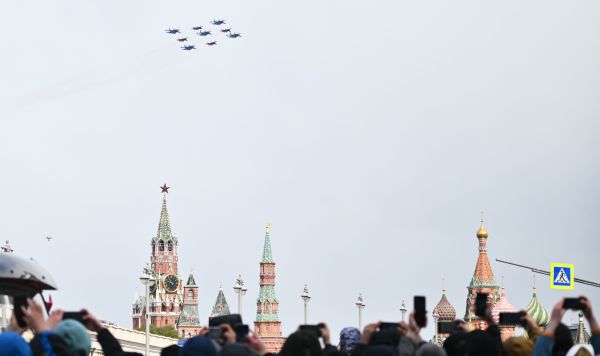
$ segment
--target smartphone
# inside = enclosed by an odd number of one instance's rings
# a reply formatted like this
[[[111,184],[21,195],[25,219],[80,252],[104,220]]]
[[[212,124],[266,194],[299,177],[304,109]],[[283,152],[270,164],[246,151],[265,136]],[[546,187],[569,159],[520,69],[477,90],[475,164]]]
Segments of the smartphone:
[[[486,293],[477,293],[476,300],[475,308],[475,312],[476,316],[483,318],[487,317],[486,316],[487,308],[488,294]]]
[[[27,324],[24,318],[24,314],[21,308],[22,307],[27,307],[27,298],[25,297],[14,297],[13,300],[13,305],[14,309],[13,310],[17,323],[20,328],[26,328]]]
[[[438,322],[438,333],[441,334],[452,334],[457,331],[456,330],[456,326],[455,322],[440,322],[442,321]]]
[[[499,316],[499,325],[523,325],[523,321],[522,319],[525,314],[524,312],[507,312],[505,313],[500,313]]]
[[[382,322],[379,327],[379,330],[396,329],[401,325],[399,323],[389,322]]]
[[[69,319],[78,321],[83,324],[84,324],[85,326],[86,322],[83,318],[85,315],[86,314],[80,311],[78,312],[64,312],[63,316],[63,320],[65,320]]]
[[[243,324],[242,319],[240,314],[229,314],[231,315],[226,315],[209,318],[209,326],[218,326],[223,324],[227,324],[231,326],[232,328],[238,325]]]
[[[211,326],[208,328],[208,332],[206,335],[207,338],[214,340],[218,342],[223,338],[223,331],[220,327],[216,326]]]
[[[318,325],[300,325],[299,330],[307,331],[311,332],[320,338],[322,336],[321,327]]]
[[[415,316],[415,320],[418,326],[422,328],[426,326],[426,300],[425,296],[414,296],[413,307],[414,305]]]
[[[249,332],[249,326],[245,324],[240,324],[235,327],[234,330],[236,334],[236,342],[239,343],[246,343],[247,341],[247,336]]]
[[[564,300],[563,309],[577,310],[581,310],[583,309],[583,305],[580,298],[565,298]]]

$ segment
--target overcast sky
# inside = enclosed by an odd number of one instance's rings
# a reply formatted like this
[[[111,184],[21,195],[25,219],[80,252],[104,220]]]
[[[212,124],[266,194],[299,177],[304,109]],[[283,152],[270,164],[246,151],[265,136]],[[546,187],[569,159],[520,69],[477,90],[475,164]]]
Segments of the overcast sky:
[[[306,282],[312,294],[309,322],[329,321],[335,335],[342,327],[357,324],[356,297],[361,291],[366,301],[365,320],[399,320],[402,299],[411,307],[413,294],[425,294],[430,312],[439,299],[444,276],[450,303],[464,316],[466,295],[477,257],[476,233],[482,209],[490,235],[488,246],[491,259],[500,258],[548,270],[551,262],[574,262],[577,277],[599,281],[598,266],[600,206],[600,1],[584,1],[331,1],[238,1],[94,1],[10,2],[0,12],[0,156],[3,203],[0,207],[0,240],[9,239],[18,255],[34,257],[53,274],[61,290],[52,294],[56,306],[70,310],[86,306],[101,318],[129,327],[134,291],[143,292],[138,278],[150,255],[149,239],[156,233],[161,203],[160,184],[168,183],[172,227],[179,238],[180,268],[185,277],[193,267],[200,290],[200,316],[206,320],[222,282],[233,311],[236,306],[232,285],[240,272],[248,284],[244,319],[253,320],[265,223],[271,220],[273,252],[277,265],[277,291],[285,335],[302,322],[301,290]],[[503,274],[510,302],[524,308],[531,298],[532,272],[491,262],[498,281]],[[216,47],[209,47],[188,29],[220,17],[244,37],[232,40],[218,34]],[[538,276],[539,297],[547,309],[561,296],[583,293],[591,297],[600,311],[600,290],[578,285],[574,292],[550,291],[547,277]],[[198,49],[186,53],[165,28],[182,28]]]

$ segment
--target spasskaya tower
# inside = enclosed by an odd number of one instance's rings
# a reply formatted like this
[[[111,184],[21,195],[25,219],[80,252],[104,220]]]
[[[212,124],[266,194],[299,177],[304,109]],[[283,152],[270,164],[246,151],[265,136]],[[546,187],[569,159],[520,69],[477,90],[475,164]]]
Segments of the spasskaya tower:
[[[150,241],[151,252],[149,268],[152,280],[156,281],[149,291],[149,315],[151,325],[155,327],[171,326],[185,336],[195,334],[196,328],[200,328],[197,309],[198,297],[198,289],[191,273],[184,287],[178,268],[178,238],[172,233],[167,205],[167,195],[170,188],[165,184],[161,188],[163,199],[157,233]],[[145,296],[136,297],[132,305],[133,309],[132,321],[134,330],[146,325],[143,316],[145,310]],[[177,325],[182,323],[186,325]]]

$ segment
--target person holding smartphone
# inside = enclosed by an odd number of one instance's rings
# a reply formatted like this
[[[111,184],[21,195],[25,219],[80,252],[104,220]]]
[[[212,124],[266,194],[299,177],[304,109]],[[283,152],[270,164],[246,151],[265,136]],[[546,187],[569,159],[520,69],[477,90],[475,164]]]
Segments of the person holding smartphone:
[[[552,350],[554,343],[554,335],[563,318],[566,309],[581,310],[590,325],[592,337],[590,339],[591,346],[596,353],[600,352],[600,326],[592,310],[592,305],[590,300],[584,296],[580,296],[576,298],[562,298],[555,304],[552,310],[550,322],[542,335],[537,338],[533,354],[533,356],[548,356],[552,354]],[[572,348],[581,348],[583,345],[576,345]]]

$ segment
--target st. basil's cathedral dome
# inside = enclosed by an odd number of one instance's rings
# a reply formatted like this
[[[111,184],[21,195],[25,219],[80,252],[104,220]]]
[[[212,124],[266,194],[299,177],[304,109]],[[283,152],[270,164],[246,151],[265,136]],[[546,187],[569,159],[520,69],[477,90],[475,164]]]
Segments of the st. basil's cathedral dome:
[[[445,294],[445,290],[442,291],[442,296],[440,300],[433,310],[433,314],[437,314],[440,318],[438,320],[442,322],[447,321],[452,321],[456,319],[456,311],[454,307],[450,304]]]

